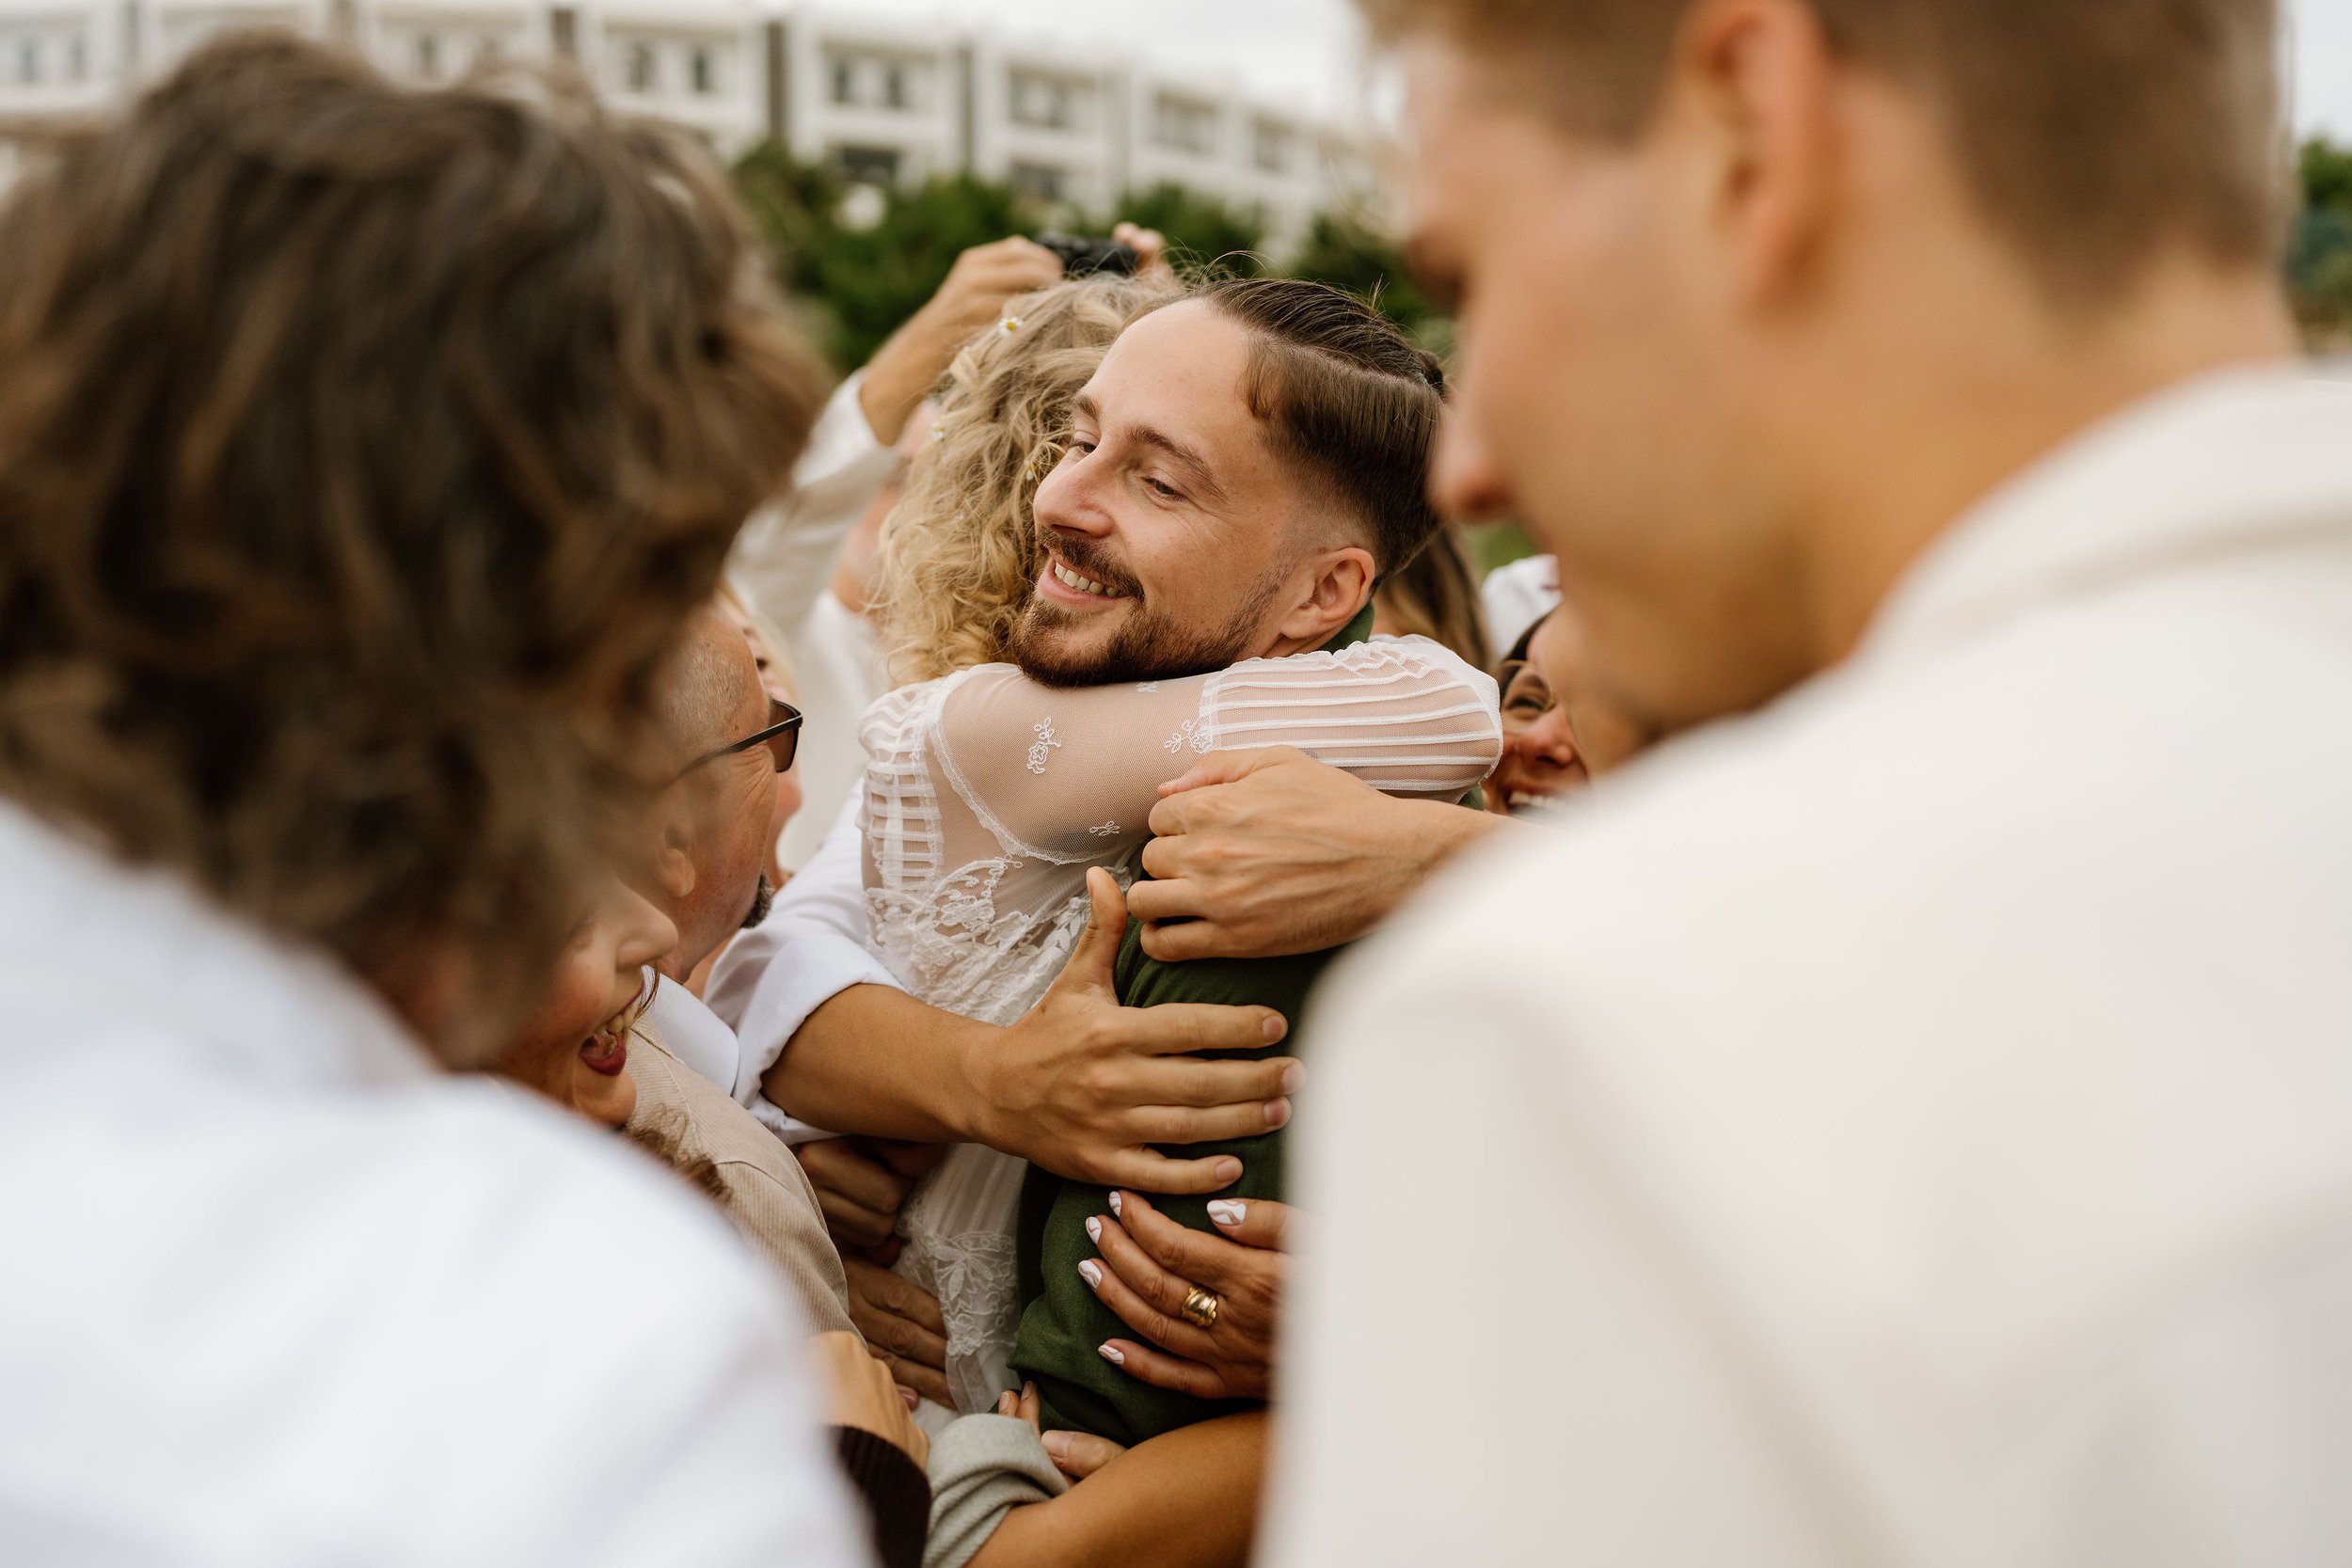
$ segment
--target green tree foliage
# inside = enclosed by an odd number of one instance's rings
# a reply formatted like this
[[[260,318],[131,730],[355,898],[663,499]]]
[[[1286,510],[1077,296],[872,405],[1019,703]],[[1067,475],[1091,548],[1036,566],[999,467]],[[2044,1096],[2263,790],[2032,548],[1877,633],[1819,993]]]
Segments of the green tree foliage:
[[[1012,233],[1039,231],[1054,217],[1001,184],[959,174],[885,196],[878,220],[864,228],[845,221],[849,190],[830,169],[801,163],[770,143],[746,153],[733,171],[739,194],[776,259],[780,282],[805,306],[829,355],[843,370],[861,364],[940,286],[960,251]],[[1316,218],[1288,274],[1327,282],[1368,299],[1442,356],[1451,345],[1451,325],[1413,284],[1394,245],[1356,215],[1325,214]],[[1170,184],[1128,194],[1116,213],[1076,224],[1082,231],[1107,232],[1115,218],[1131,220],[1167,235],[1174,261],[1184,271],[1247,276],[1268,270],[1263,225],[1246,211]]]
[[[860,365],[937,290],[961,250],[1021,231],[1030,225],[1023,204],[1008,187],[959,174],[890,195],[880,223],[859,231],[834,224],[805,286],[815,306],[832,318],[831,348],[839,364]]]
[[[1289,269],[1295,276],[1325,282],[1368,300],[1401,326],[1416,332],[1438,313],[1411,278],[1400,250],[1386,237],[1354,215],[1326,213],[1313,219],[1305,244]]]
[[[2332,348],[2352,338],[2352,148],[2340,147],[2323,136],[2304,143],[2299,159],[2303,204],[2291,256],[2291,271],[2298,313],[2316,342]]]
[[[1264,235],[1263,225],[1216,198],[1201,196],[1170,183],[1128,194],[1117,214],[1100,220],[1095,230],[1106,233],[1114,222],[1124,219],[1159,231],[1168,242],[1171,261],[1187,275],[1201,268],[1221,276],[1248,276],[1264,269],[1260,250]]]

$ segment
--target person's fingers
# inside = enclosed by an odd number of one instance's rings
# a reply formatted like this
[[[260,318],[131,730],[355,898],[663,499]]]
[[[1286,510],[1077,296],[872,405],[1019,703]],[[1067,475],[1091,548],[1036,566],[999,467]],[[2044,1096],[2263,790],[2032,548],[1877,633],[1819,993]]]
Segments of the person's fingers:
[[[923,1397],[953,1409],[953,1393],[944,1374],[913,1359],[891,1352],[879,1353],[896,1382]]]
[[[1246,1166],[1238,1158],[1228,1155],[1188,1160],[1172,1158],[1137,1146],[1078,1163],[1088,1167],[1079,1173],[1087,1180],[1105,1186],[1145,1190],[1170,1196],[1200,1195],[1217,1191],[1240,1180]]]
[[[1232,1396],[1220,1373],[1199,1362],[1169,1354],[1150,1346],[1117,1338],[1105,1342],[1098,1352],[1135,1379],[1152,1386],[1204,1399],[1221,1399]]]
[[[1202,1108],[1186,1106],[1138,1106],[1131,1114],[1127,1125],[1138,1131],[1145,1141],[1154,1144],[1191,1144],[1233,1141],[1279,1130],[1292,1119],[1292,1104],[1286,1098],[1264,1102]]]
[[[1042,1446],[1058,1469],[1074,1480],[1086,1479],[1128,1450],[1117,1443],[1094,1434],[1070,1431],[1057,1431],[1042,1433]]]
[[[1168,241],[1159,230],[1144,228],[1129,221],[1123,221],[1114,226],[1112,237],[1135,249],[1137,259],[1136,271],[1140,276],[1171,272],[1168,261]]]
[[[1008,1390],[1000,1393],[995,1403],[995,1413],[1001,1417],[1013,1418],[1018,1416],[1018,1397],[1014,1392]]]
[[[888,1309],[868,1298],[854,1296],[850,1304],[851,1319],[868,1344],[945,1376],[946,1356],[946,1335],[912,1318]]]
[[[1134,918],[1144,923],[1147,932],[1153,923],[1196,918],[1206,912],[1199,885],[1183,876],[1184,858],[1176,847],[1187,842],[1182,839],[1155,838],[1146,844],[1143,860],[1144,867],[1152,879],[1137,881],[1128,894],[1128,911]]]
[[[891,1271],[856,1259],[845,1259],[844,1265],[857,1294],[892,1317],[916,1326],[944,1340],[946,1330],[940,1303],[929,1291]]]
[[[1153,1346],[1191,1359],[1203,1360],[1215,1353],[1215,1341],[1204,1332],[1177,1316],[1172,1306],[1166,1307],[1135,1288],[1100,1259],[1089,1259],[1076,1265],[1081,1279],[1095,1295],[1136,1334]],[[1172,1294],[1180,1304],[1187,1286],[1161,1274],[1152,1289],[1153,1294]]]
[[[1041,1402],[1034,1381],[1025,1384],[1015,1402],[1015,1414],[1036,1427],[1041,1422]]]
[[[864,1140],[878,1159],[910,1185],[933,1169],[944,1160],[949,1150],[947,1145],[882,1139]]]
[[[1192,1107],[1261,1106],[1296,1093],[1306,1083],[1305,1066],[1295,1058],[1211,1061],[1169,1057],[1146,1059],[1131,1064],[1121,1082],[1125,1101],[1139,1107]]]
[[[1279,1042],[1288,1033],[1287,1020],[1268,1007],[1172,1003],[1149,1008],[1121,1011],[1122,1042],[1134,1053],[1155,1055],[1188,1054],[1214,1050],[1253,1050]]]
[[[1290,1228],[1292,1211],[1286,1203],[1265,1199],[1219,1199],[1207,1204],[1209,1217],[1220,1234],[1240,1244],[1269,1250],[1287,1251],[1291,1243]]]
[[[1082,994],[1116,1000],[1115,961],[1126,927],[1126,904],[1115,879],[1105,869],[1089,868],[1086,880],[1090,899],[1089,922],[1049,992],[1048,1000],[1060,995]]]
[[[1157,792],[1163,800],[1188,791],[1237,782],[1268,768],[1293,763],[1313,764],[1312,759],[1295,749],[1279,747],[1210,752],[1183,774],[1160,785]],[[1154,832],[1158,831],[1154,813]]]
[[[1163,1215],[1142,1196],[1125,1191],[1114,1195],[1115,1217],[1105,1222],[1098,1245],[1116,1272],[1171,1311],[1184,1293],[1179,1288],[1174,1303],[1165,1299],[1136,1260],[1139,1254],[1154,1266],[1152,1273],[1230,1295],[1235,1290],[1234,1259],[1242,1259],[1261,1275],[1272,1260],[1232,1251],[1236,1244],[1222,1229],[1214,1235],[1193,1230]],[[1212,1207],[1233,1204],[1236,1200],[1213,1200]]]
[[[1171,963],[1243,956],[1244,946],[1228,927],[1213,920],[1194,918],[1144,926],[1138,942],[1144,954],[1157,961]]]
[[[882,1246],[893,1234],[896,1217],[865,1209],[829,1188],[814,1186],[818,1205],[829,1230],[839,1243],[856,1248]]]
[[[796,1151],[813,1185],[822,1192],[829,1190],[861,1210],[894,1217],[905,1198],[911,1183],[908,1179],[847,1139],[818,1139],[804,1145]]]

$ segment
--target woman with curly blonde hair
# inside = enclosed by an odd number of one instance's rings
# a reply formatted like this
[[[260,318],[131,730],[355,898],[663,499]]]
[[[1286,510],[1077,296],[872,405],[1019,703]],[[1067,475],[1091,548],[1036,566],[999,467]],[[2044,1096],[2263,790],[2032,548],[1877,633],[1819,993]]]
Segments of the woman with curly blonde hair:
[[[883,529],[873,616],[892,680],[903,684],[933,679],[1001,658],[1040,569],[1031,502],[1068,438],[1072,401],[1128,324],[1185,295],[1184,285],[1162,270],[1131,278],[1098,277],[1071,280],[1011,301],[1002,321],[968,343],[952,363],[930,441],[910,470],[902,499]]]

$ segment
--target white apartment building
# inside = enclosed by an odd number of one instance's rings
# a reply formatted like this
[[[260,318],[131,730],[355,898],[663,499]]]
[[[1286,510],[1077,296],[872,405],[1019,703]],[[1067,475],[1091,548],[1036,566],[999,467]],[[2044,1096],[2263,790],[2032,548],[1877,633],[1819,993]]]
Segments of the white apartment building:
[[[728,156],[772,136],[802,159],[828,163],[854,183],[910,184],[961,169],[1013,184],[1052,217],[1104,214],[1121,194],[1168,182],[1229,201],[1263,221],[1277,250],[1295,242],[1315,212],[1378,200],[1374,166],[1359,138],[1250,96],[1234,83],[1175,79],[1138,63],[993,31],[917,26],[842,8],[764,0],[0,0],[0,183],[13,162],[9,127],[97,113],[167,70],[206,37],[229,27],[283,26],[348,42],[396,79],[451,81],[482,62],[573,57],[614,104],[692,128]]]

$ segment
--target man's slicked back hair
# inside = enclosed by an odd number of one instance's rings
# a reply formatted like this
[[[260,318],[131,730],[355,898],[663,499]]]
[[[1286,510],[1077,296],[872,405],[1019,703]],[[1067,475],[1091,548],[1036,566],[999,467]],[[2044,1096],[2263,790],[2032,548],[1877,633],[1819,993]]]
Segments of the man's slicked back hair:
[[[2221,263],[2271,264],[2284,240],[2286,192],[2279,0],[1807,0],[1839,54],[1921,90],[1943,117],[1948,144],[1979,206],[2031,263],[2050,292],[2074,303],[2089,302],[2136,282],[2146,265],[2185,243]],[[1697,0],[1358,0],[1377,34],[1389,40],[1433,32],[1467,46],[1573,130],[1617,142],[1638,137],[1657,109],[1676,34]]]
[[[1347,511],[1367,529],[1378,573],[1385,578],[1409,563],[1438,532],[1440,522],[1428,499],[1429,472],[1444,400],[1444,377],[1438,361],[1362,300],[1323,284],[1285,278],[1240,278],[1210,283],[1195,295],[1250,332],[1254,340],[1243,392],[1253,414],[1266,424],[1281,455],[1322,480]]]
[[[642,806],[651,678],[691,610],[707,601],[739,524],[785,483],[823,397],[822,371],[759,283],[762,266],[714,165],[685,137],[607,120],[584,96],[543,76],[431,92],[398,89],[355,59],[278,35],[208,46],[120,117],[37,162],[0,214],[0,792],[139,863],[171,867],[279,937],[325,950],[397,993],[454,950],[485,1010],[527,1007],[630,816]]]

